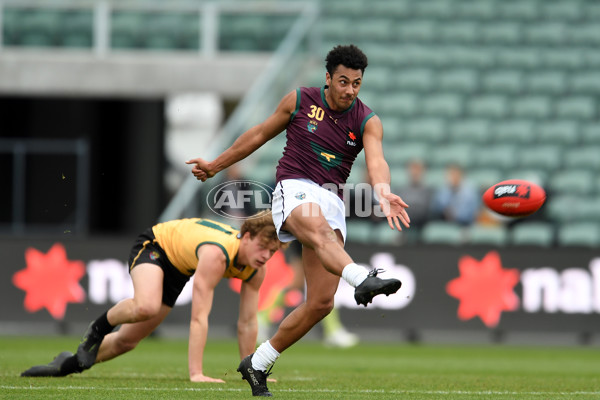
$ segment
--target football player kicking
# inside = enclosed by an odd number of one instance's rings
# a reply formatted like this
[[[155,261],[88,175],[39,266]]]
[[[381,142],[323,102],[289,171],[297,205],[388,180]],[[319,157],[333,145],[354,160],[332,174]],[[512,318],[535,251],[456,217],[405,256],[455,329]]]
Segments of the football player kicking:
[[[266,272],[265,264],[277,250],[285,246],[278,238],[270,210],[266,210],[246,219],[239,230],[225,224],[201,218],[181,219],[157,224],[140,235],[133,247],[129,259],[129,269],[134,289],[133,298],[122,300],[89,325],[75,354],[67,351],[60,353],[50,364],[33,366],[20,375],[26,377],[59,377],[82,372],[97,363],[112,359],[133,349],[161,323],[171,310],[188,280],[194,274],[189,343],[189,379],[194,382],[221,382],[225,381],[204,375],[202,364],[204,348],[207,340],[208,320],[215,288],[222,278],[237,278],[242,280],[237,328],[240,360],[253,353],[258,331],[257,317],[258,293]],[[112,332],[119,324],[121,329]]]

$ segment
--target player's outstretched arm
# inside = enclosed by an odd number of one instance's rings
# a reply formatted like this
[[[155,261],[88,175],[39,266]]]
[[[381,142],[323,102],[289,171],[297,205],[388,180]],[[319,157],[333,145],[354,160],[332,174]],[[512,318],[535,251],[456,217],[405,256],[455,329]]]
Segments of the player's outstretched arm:
[[[256,345],[258,330],[257,316],[259,300],[259,290],[265,276],[265,269],[261,267],[248,283],[243,281],[240,292],[240,300],[239,315],[237,325],[237,329],[240,360],[253,353]]]
[[[406,210],[409,206],[397,195],[391,193],[390,184],[391,179],[389,167],[384,157],[382,142],[383,136],[383,128],[379,117],[373,116],[365,125],[365,129],[363,133],[363,143],[367,167],[369,178],[379,201],[381,209],[386,217],[390,228],[401,230],[403,224],[407,229],[410,225],[410,219]]]
[[[189,339],[188,358],[190,380],[194,382],[217,382],[224,383],[223,380],[209,377],[204,375],[203,370],[203,352],[206,344],[208,329],[208,317],[211,310],[214,293],[215,288],[222,277],[226,267],[226,259],[224,254],[218,246],[210,244],[202,245],[198,250],[198,262],[193,284],[192,305]]]
[[[289,122],[291,116],[295,109],[296,99],[296,92],[292,91],[283,97],[274,113],[269,116],[265,121],[249,129],[236,139],[234,143],[214,160],[209,162],[201,158],[197,158],[186,161],[186,164],[193,164],[192,173],[198,180],[205,181],[213,176],[217,173],[233,164],[247,157],[268,141],[283,131]]]

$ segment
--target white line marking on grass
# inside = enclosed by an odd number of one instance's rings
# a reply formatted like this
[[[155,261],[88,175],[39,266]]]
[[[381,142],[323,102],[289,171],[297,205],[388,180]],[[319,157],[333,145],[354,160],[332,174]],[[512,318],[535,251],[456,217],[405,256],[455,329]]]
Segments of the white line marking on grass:
[[[326,389],[275,389],[274,392],[305,393],[358,393],[405,394],[448,395],[496,396],[512,396],[519,395],[542,396],[600,395],[600,391],[547,392],[535,391],[486,391],[442,390],[348,390]],[[57,390],[61,391],[74,390],[103,390],[112,391],[173,392],[183,391],[198,392],[242,392],[249,391],[249,389],[231,388],[158,388],[136,387],[104,387],[82,386],[10,386],[0,385],[0,389],[7,390]]]

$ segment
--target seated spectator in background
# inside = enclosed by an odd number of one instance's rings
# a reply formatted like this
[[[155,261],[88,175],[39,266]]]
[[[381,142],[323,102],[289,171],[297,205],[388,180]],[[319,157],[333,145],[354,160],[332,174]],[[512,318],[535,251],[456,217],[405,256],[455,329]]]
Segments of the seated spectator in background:
[[[477,217],[480,207],[480,197],[477,189],[469,182],[465,179],[463,169],[458,165],[452,164],[447,167],[446,181],[445,185],[436,190],[432,204],[432,213],[434,218],[457,223],[464,226],[471,225]],[[411,223],[414,220],[411,214]]]
[[[407,185],[397,188],[396,191],[410,206],[408,212],[411,219],[411,229],[422,227],[431,217],[430,212],[433,193],[433,189],[424,182],[426,167],[423,161],[419,160],[412,160],[407,165],[407,171],[409,175],[409,181]]]
[[[406,185],[396,188],[395,191],[400,196],[410,205],[408,212],[411,219],[411,228],[404,233],[404,239],[408,242],[414,242],[418,241],[421,229],[431,217],[431,204],[434,192],[432,187],[425,183],[424,179],[426,171],[426,164],[421,160],[416,159],[408,162],[406,168],[409,177],[409,181]]]

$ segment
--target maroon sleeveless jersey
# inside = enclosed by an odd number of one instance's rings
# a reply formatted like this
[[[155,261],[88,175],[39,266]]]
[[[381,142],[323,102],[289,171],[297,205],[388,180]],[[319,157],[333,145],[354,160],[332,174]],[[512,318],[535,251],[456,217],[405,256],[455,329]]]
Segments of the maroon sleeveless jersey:
[[[341,185],[345,183],[349,175],[354,161],[363,148],[362,137],[365,124],[375,113],[357,98],[347,110],[340,112],[331,110],[325,99],[324,87],[297,88],[296,108],[290,119],[286,131],[287,142],[282,156],[277,167],[276,182],[286,179],[307,178],[320,185],[332,183],[338,186],[338,195],[341,195]]]

